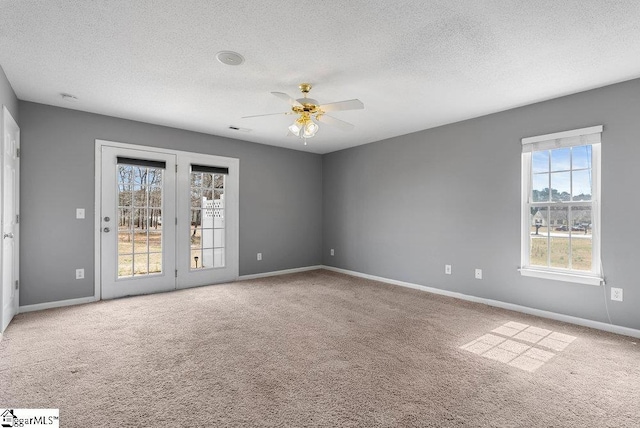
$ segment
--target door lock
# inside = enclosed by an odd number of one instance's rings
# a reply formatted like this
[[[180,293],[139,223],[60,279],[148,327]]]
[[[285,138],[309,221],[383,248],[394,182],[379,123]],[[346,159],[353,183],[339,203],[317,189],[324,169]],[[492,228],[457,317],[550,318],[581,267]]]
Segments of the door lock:
[[[3,238],[14,238],[14,234],[12,233],[4,233]]]

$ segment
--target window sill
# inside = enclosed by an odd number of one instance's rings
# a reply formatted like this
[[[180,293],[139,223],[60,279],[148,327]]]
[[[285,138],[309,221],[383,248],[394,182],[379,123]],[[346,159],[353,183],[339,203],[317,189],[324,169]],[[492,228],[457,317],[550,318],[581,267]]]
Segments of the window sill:
[[[596,286],[600,286],[604,282],[602,278],[598,276],[582,275],[571,273],[541,270],[529,268],[521,268],[519,270],[522,276],[532,277],[546,279],[577,283]]]

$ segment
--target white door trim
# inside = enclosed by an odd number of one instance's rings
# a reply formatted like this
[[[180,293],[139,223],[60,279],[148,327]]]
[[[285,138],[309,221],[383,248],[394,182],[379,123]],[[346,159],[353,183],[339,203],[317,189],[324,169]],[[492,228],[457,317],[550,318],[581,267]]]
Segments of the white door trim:
[[[94,204],[94,301],[102,300],[101,289],[101,228],[102,222],[100,209],[101,205],[102,147],[105,146],[128,149],[141,150],[152,152],[170,154],[176,154],[179,166],[184,162],[199,156],[204,156],[212,158],[225,159],[227,164],[233,166],[233,170],[236,175],[235,182],[239,189],[238,173],[239,167],[239,159],[185,151],[111,141],[105,140],[95,139],[95,181]],[[227,233],[233,233],[236,244],[237,243],[234,254],[236,267],[235,266],[236,273],[230,281],[238,280],[239,274],[239,228],[237,224]],[[231,212],[235,213],[237,221],[239,221],[239,201],[235,200],[235,206]]]

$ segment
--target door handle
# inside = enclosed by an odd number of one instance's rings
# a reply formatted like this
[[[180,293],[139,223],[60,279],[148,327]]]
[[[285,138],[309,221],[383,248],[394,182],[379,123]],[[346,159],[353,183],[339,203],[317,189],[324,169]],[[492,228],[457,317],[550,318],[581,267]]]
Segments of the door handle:
[[[110,228],[108,227],[106,227],[102,230],[106,233],[110,232]]]
[[[14,234],[12,233],[4,233],[3,238],[14,238]]]

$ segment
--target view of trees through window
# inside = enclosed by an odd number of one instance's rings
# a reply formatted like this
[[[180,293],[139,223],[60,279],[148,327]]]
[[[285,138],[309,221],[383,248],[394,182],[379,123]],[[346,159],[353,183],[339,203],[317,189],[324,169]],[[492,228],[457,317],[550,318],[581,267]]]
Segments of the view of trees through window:
[[[163,169],[123,164],[118,166],[118,217],[116,221],[118,228],[118,277],[153,274],[162,272],[162,187]]]

